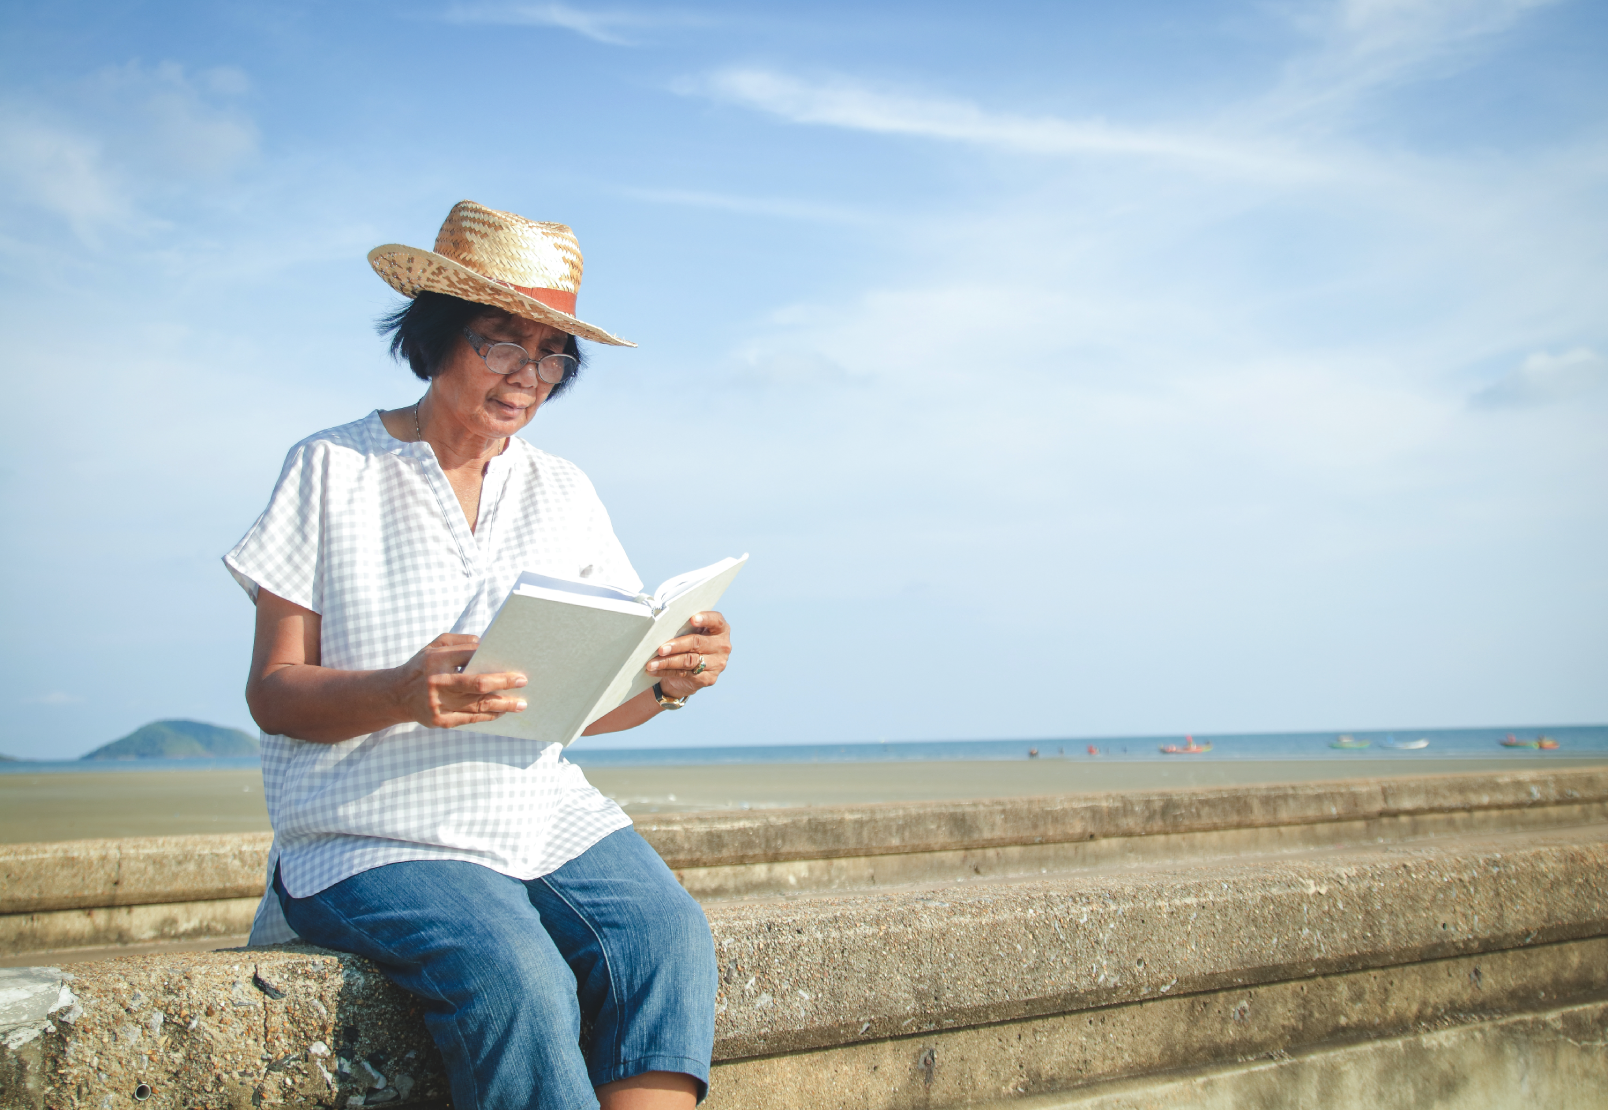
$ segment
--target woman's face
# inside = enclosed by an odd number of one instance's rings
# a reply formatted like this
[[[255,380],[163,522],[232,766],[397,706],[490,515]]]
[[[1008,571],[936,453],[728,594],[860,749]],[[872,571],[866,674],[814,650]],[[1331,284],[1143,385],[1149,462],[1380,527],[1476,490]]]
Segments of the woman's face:
[[[515,373],[506,376],[493,372],[465,338],[460,337],[433,380],[431,391],[438,409],[431,419],[445,418],[464,432],[494,438],[508,437],[523,428],[555,387],[539,378],[534,363],[528,363]],[[511,342],[522,346],[532,358],[564,351],[569,335],[549,326],[512,315],[493,312],[478,318],[468,327],[491,342]]]

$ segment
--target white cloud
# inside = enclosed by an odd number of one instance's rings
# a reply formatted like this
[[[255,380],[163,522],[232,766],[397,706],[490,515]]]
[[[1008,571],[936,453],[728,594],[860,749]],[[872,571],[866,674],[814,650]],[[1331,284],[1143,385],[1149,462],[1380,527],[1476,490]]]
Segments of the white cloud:
[[[206,70],[192,78],[181,66],[168,62],[151,67],[134,62],[103,69],[45,100],[12,98],[0,103],[0,198],[6,208],[42,209],[64,220],[83,243],[98,244],[107,233],[143,233],[163,224],[151,211],[153,198],[225,179],[251,163],[258,154],[258,131],[253,121],[229,100],[249,90],[249,81],[241,71],[228,67]]]
[[[537,4],[458,5],[448,9],[444,19],[456,23],[501,26],[544,26],[560,28],[606,45],[633,46],[641,44],[632,33],[667,26],[682,26],[703,23],[707,21],[686,13],[673,12],[591,11],[560,3]]]
[[[1502,31],[1531,10],[1556,2],[1556,0],[1342,0],[1334,6],[1330,20],[1337,36],[1356,52],[1415,51],[1442,48],[1454,42]]]
[[[10,202],[45,210],[65,220],[80,240],[91,241],[100,226],[130,223],[133,214],[125,191],[118,186],[113,169],[108,166],[100,140],[39,116],[22,103],[10,102],[0,105],[0,193]]]
[[[195,80],[178,64],[166,61],[152,68],[132,62],[100,71],[89,82],[87,107],[110,134],[109,144],[122,161],[147,172],[169,178],[214,179],[227,176],[251,161],[257,154],[259,138],[255,122],[226,100],[249,87],[245,75],[229,68],[207,70]]]
[[[1577,400],[1598,392],[1608,383],[1608,359],[1587,347],[1577,347],[1558,355],[1538,351],[1528,356],[1520,367],[1475,394],[1471,403],[1480,408],[1523,408]]]
[[[1080,121],[988,111],[965,100],[884,88],[843,77],[810,80],[763,68],[734,68],[675,83],[678,92],[709,97],[772,114],[790,122],[961,142],[1019,153],[1055,156],[1084,155],[1122,155],[1178,160],[1257,174],[1304,175],[1311,169],[1300,160],[1269,149],[1257,149],[1201,133],[1154,131],[1118,126],[1096,120]]]
[[[1312,37],[1314,48],[1291,59],[1284,81],[1263,106],[1291,113],[1309,113],[1346,104],[1363,95],[1464,64],[1531,11],[1560,0],[1339,0],[1331,4],[1286,9],[1292,21]]]

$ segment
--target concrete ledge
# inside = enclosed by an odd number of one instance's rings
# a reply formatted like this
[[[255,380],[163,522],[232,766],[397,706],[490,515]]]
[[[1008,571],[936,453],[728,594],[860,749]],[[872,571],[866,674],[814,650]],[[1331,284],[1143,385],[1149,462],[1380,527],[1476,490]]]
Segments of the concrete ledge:
[[[8,1047],[0,1050],[0,1106],[6,1110],[81,1107],[103,1110],[142,1103],[151,1108],[225,1107],[246,1110],[266,1103],[346,1107],[353,1096],[371,1096],[373,1104],[446,1100],[446,1090],[435,1050],[424,1029],[416,1003],[359,959],[308,948],[124,958],[81,966],[80,975],[31,968],[70,992],[63,1005],[33,1022],[2,1030]]]
[[[1190,860],[1208,861],[1391,842],[1402,843],[1478,833],[1577,826],[1608,821],[1608,802],[1379,815],[1357,819],[1215,828],[1176,833],[1149,831],[1139,834],[1003,846],[969,845],[947,850],[889,851],[878,854],[676,868],[681,885],[701,901],[710,902],[815,892],[864,890],[960,880],[1001,879]]]
[[[1571,771],[1426,775],[1414,778],[1183,789],[948,803],[900,803],[723,814],[670,815],[637,822],[637,827],[673,869],[710,867],[1064,843],[1093,840],[1375,820],[1423,815],[1477,814],[1483,811],[1543,811],[1556,806],[1571,807],[1558,823],[1571,824],[1602,820],[1608,809],[1608,768]]]
[[[1463,833],[1491,828],[1538,828],[1608,821],[1608,768],[1566,771],[1431,775],[1420,778],[1189,789],[947,803],[896,803],[756,812],[671,815],[638,822],[637,827],[673,869],[707,876],[710,890],[731,891],[738,886],[721,869],[833,860],[878,860],[885,869],[893,856],[930,853],[950,857],[961,867],[971,866],[961,857],[1012,849],[1160,837],[1157,847],[1169,854],[1187,846],[1178,837],[1223,832],[1222,851],[1241,851],[1252,830],[1330,828],[1318,834],[1287,836],[1288,847]],[[0,845],[0,914],[260,896],[271,837],[266,833]],[[1111,857],[1066,856],[1100,866]],[[783,871],[779,889],[791,889]]]
[[[724,1059],[795,1051],[1138,1001],[1171,993],[1194,993],[1608,934],[1608,826],[1585,830],[1316,857],[1015,884],[980,884],[943,890],[709,907],[724,978],[717,1054]]]
[[[261,894],[250,897],[192,902],[166,902],[154,904],[5,915],[0,916],[0,953],[23,953],[51,950],[136,945],[161,941],[179,941],[248,935]]]
[[[910,803],[655,818],[637,825],[695,896],[706,902],[798,893],[866,889],[964,879],[1008,878],[1159,861],[1206,860],[1383,841],[1398,842],[1499,830],[1555,828],[1608,821],[1608,769],[1585,769],[1067,796],[956,803]],[[260,896],[270,839],[265,833],[0,845],[0,953],[13,958],[24,953],[236,934],[249,926],[239,905],[222,904]],[[127,914],[102,912],[115,907],[142,907]]]
[[[271,834],[257,833],[73,841],[0,845],[0,914],[12,914],[261,896]]]
[[[1093,1087],[1112,1093],[1120,1081],[1144,1078],[1138,1089],[1151,1094],[1162,1076],[1188,1069],[1284,1060],[1315,1045],[1341,1046],[1358,1041],[1412,1035],[1583,1001],[1598,1003],[1608,998],[1608,937],[1176,997],[818,1051],[729,1062],[717,1067],[707,1109],[783,1110],[814,1105],[806,1093],[830,1089],[836,1106],[868,1110],[901,1110],[906,1107],[972,1105]],[[1251,1099],[1230,1105],[1420,1106],[1413,1100],[1298,1101],[1286,1090],[1267,1103]],[[1598,1057],[1599,1075],[1608,1080],[1608,1057]],[[1077,1101],[1047,1100],[1047,1105],[1085,1105],[1081,1095]],[[1461,1056],[1458,1068],[1479,1071]],[[1185,1093],[1201,1085],[1184,1083]],[[1176,1105],[1196,1105],[1182,1097]]]
[[[1088,874],[1073,878],[708,907],[721,964],[714,1106],[937,1107],[1121,1080],[1166,1067],[1234,1064],[1241,1056],[1313,1049],[1371,1034],[1482,1021],[1507,1011],[1553,1007],[1603,990],[1608,940],[1608,825],[1241,863]],[[115,1110],[145,1083],[151,1110],[214,1106],[398,1104],[442,1098],[442,1076],[414,1004],[359,959],[316,950],[284,949],[120,958],[76,967],[77,979],[47,972],[27,997],[58,1006],[1,1031],[13,1047],[0,1051],[0,1108]]]
[[[1163,1077],[1113,1085],[1077,1094],[1008,1103],[1012,1110],[1243,1110],[1247,1107],[1300,1107],[1304,1110],[1353,1110],[1358,1107],[1409,1107],[1420,1110],[1600,1110],[1607,1103],[1608,1067],[1602,1047],[1608,1043],[1608,1003],[1595,1002],[1395,1038],[1334,1046],[1296,1055],[1274,1054],[1268,1059],[1211,1069],[1192,1075]]]

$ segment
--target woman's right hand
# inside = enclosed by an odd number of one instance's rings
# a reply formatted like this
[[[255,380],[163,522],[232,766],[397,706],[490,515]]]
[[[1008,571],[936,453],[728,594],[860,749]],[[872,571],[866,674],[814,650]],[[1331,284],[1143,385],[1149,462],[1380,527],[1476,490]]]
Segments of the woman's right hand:
[[[473,675],[458,673],[478,648],[478,636],[447,633],[438,637],[396,670],[395,701],[405,718],[430,728],[447,728],[494,720],[506,713],[523,711],[528,705],[523,697],[503,696],[500,692],[526,686],[526,676],[515,672]]]

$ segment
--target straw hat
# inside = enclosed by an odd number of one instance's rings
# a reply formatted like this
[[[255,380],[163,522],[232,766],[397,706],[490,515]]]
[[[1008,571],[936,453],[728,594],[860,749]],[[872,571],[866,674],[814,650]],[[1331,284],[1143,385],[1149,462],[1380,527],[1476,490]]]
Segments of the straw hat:
[[[376,247],[366,256],[374,271],[393,288],[410,299],[425,289],[496,307],[588,340],[619,346],[637,346],[576,318],[574,312],[584,264],[575,235],[567,225],[533,221],[466,200],[455,205],[442,225],[433,252],[392,243]]]

